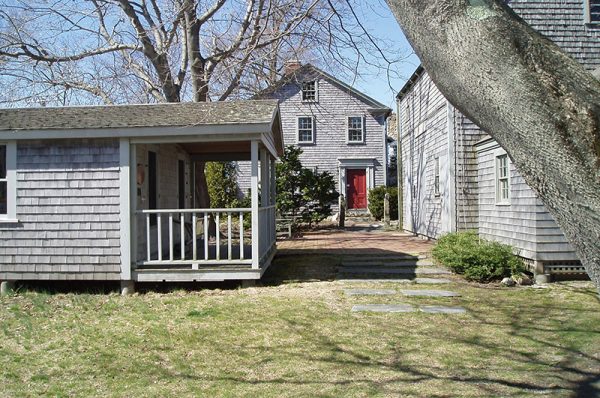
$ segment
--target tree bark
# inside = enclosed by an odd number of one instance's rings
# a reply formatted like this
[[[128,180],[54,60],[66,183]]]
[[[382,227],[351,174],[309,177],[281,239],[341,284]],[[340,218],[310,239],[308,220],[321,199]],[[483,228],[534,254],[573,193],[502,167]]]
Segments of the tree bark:
[[[536,192],[562,229],[577,253],[592,280],[600,291],[600,82],[553,43],[530,27],[500,0],[386,0],[403,30],[435,84],[451,103],[493,137],[507,152],[530,187]]]

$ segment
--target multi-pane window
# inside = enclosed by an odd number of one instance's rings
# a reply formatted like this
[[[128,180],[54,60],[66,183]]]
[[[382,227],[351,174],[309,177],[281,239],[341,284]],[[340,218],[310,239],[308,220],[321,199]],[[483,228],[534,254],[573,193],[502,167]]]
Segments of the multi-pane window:
[[[352,116],[348,118],[348,142],[352,143],[356,143],[356,142],[360,143],[364,142],[364,130],[363,117],[359,116]]]
[[[437,156],[434,160],[434,192],[435,196],[439,196],[440,194],[440,164],[439,159]]]
[[[298,117],[298,143],[314,143],[314,121],[312,117]]]
[[[0,145],[0,215],[6,215],[8,208],[8,190],[7,167],[7,156],[6,145]]]
[[[496,187],[496,198],[498,203],[505,203],[509,202],[509,173],[508,156],[505,154],[496,157],[496,176],[497,180]]]
[[[584,15],[585,23],[590,24],[596,24],[600,23],[600,0],[585,0],[584,8]]]
[[[308,81],[302,83],[302,100],[305,101],[317,101],[317,85],[316,81]]]

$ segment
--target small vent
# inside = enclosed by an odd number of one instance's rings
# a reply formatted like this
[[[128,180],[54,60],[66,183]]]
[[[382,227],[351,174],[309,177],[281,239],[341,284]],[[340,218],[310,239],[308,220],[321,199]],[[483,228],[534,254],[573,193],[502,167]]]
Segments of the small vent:
[[[554,274],[573,274],[586,273],[585,268],[581,265],[580,261],[550,261],[544,263],[544,267],[545,273]]]

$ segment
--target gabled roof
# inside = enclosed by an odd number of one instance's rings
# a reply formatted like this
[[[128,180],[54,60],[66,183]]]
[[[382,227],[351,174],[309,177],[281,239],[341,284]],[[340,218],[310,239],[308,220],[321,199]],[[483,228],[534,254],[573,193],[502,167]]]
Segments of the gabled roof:
[[[154,139],[175,140],[179,137],[192,137],[193,142],[203,142],[219,140],[227,142],[234,141],[267,140],[271,152],[283,155],[283,141],[278,100],[249,100],[232,102],[176,103],[130,105],[29,108],[0,109],[0,140],[70,139],[89,138],[150,137]]]
[[[207,125],[269,124],[273,122],[274,117],[278,110],[278,103],[274,100],[255,100],[249,101],[191,103],[175,103],[99,106],[54,107],[0,109],[0,130],[55,130],[156,127],[181,127]]]
[[[424,67],[420,64],[415,71],[407,81],[400,91],[396,96],[397,100],[401,100],[411,89],[423,74],[425,71]]]
[[[276,92],[282,87],[289,83],[298,82],[298,77],[305,74],[314,73],[319,75],[341,88],[341,89],[353,94],[366,104],[372,107],[373,110],[377,110],[388,113],[391,113],[392,110],[388,107],[369,96],[359,91],[353,87],[311,64],[305,64],[292,73],[285,75],[278,81],[264,90],[255,95],[253,98],[265,98]]]

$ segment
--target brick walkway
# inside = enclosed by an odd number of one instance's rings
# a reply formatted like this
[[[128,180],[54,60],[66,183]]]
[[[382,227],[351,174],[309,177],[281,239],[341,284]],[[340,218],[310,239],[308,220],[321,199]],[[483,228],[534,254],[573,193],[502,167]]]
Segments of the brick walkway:
[[[378,228],[372,228],[366,223],[350,224],[346,231],[334,230],[327,230],[305,233],[300,237],[284,240],[278,242],[278,251],[281,255],[317,253],[347,255],[356,255],[374,254],[379,255],[408,254],[415,255],[429,252],[433,246],[433,242],[404,233],[390,231],[386,232]]]

